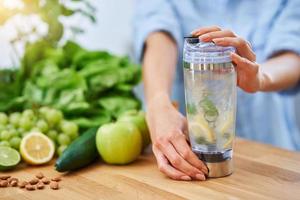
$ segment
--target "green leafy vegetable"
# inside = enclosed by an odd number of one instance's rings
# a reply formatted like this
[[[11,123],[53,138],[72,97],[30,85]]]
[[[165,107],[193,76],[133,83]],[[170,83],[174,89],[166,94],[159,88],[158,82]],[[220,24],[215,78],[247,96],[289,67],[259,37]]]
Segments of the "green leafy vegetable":
[[[122,112],[133,109],[139,109],[141,105],[139,101],[132,92],[133,88],[141,81],[141,71],[139,67],[131,63],[127,57],[118,57],[103,51],[89,51],[81,47],[74,42],[68,41],[64,46],[55,48],[42,41],[38,42],[28,45],[22,63],[22,69],[15,71],[13,76],[6,73],[6,79],[14,79],[9,82],[10,90],[16,91],[16,93],[0,93],[1,104],[0,105],[0,111],[10,112],[13,110],[12,105],[20,109],[44,106],[49,106],[61,110],[68,119],[77,123],[83,130],[116,119]],[[0,83],[0,88],[6,89],[8,83],[3,80]],[[21,77],[22,84],[18,84],[16,77]]]

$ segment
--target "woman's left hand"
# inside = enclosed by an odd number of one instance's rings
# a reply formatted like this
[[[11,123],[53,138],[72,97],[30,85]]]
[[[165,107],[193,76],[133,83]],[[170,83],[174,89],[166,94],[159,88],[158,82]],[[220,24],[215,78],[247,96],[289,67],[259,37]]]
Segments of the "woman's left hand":
[[[255,62],[256,60],[256,56],[251,47],[250,43],[243,39],[239,37],[234,33],[230,30],[223,30],[219,27],[215,26],[208,27],[204,27],[194,30],[191,34],[198,37],[203,42],[213,42],[217,45],[222,46],[232,46],[236,48],[236,53],[231,53],[231,58],[233,62],[236,66],[237,74],[237,83],[240,88],[247,92],[253,93],[258,91],[263,90],[264,76],[260,71],[259,65]]]

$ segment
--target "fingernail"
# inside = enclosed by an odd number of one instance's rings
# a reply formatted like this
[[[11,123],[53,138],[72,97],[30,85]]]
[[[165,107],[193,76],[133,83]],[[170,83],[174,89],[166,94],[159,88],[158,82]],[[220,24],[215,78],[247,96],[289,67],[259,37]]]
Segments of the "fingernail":
[[[196,174],[196,176],[195,176],[197,180],[202,180],[202,181],[206,180],[205,176],[202,174]]]
[[[202,170],[207,176],[208,174],[208,169],[205,167],[203,167]]]
[[[222,38],[218,38],[211,40],[215,43],[221,43],[225,40]]]
[[[188,181],[192,180],[191,177],[187,176],[183,176],[182,175],[181,180]]]
[[[203,35],[199,36],[199,39],[202,41],[206,41],[210,38],[209,37],[208,35]]]

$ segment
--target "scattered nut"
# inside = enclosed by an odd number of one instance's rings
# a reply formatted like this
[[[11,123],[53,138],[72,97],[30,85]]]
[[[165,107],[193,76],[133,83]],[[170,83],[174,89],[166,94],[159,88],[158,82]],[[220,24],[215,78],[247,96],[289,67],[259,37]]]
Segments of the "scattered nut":
[[[36,174],[36,178],[40,179],[44,178],[44,177],[43,173],[39,172],[40,173]]]
[[[8,185],[8,181],[4,180],[1,180],[0,183],[0,187],[7,187]]]
[[[11,177],[11,178],[8,179],[9,184],[12,184],[12,182],[17,182],[17,184],[19,180],[16,178]]]
[[[28,184],[25,186],[26,190],[33,191],[31,190],[35,190],[35,186]]]
[[[24,188],[29,191],[32,191],[37,189],[40,190],[44,189],[46,184],[47,185],[50,184],[50,188],[53,190],[58,190],[59,188],[59,184],[58,182],[62,180],[60,176],[55,177],[51,179],[51,180],[43,175],[44,174],[40,172],[34,176],[37,177],[32,179],[28,182],[26,181],[20,181],[16,178],[12,177],[9,175],[1,175],[0,178],[0,187],[6,187],[10,186],[15,187]]]
[[[12,176],[8,175],[0,175],[0,180],[6,180],[10,178]]]
[[[48,178],[44,177],[44,179],[43,177],[41,181],[43,181],[41,182],[47,185],[51,182],[50,181]]]
[[[59,189],[59,185],[58,182],[51,182],[50,184],[50,188],[54,190],[58,190]]]
[[[32,185],[36,185],[39,181],[39,180],[35,178],[31,180],[28,182]]]
[[[51,179],[53,181],[57,182],[61,181],[61,177],[59,176],[56,177]]]
[[[29,183],[25,181],[21,181],[22,182],[19,182],[18,186],[20,187],[18,188],[23,188]]]
[[[36,188],[40,190],[44,188],[44,184],[41,182],[39,182],[36,186],[38,187]]]
[[[11,186],[13,187],[17,187],[18,185],[18,181],[14,180],[13,179],[10,183]]]

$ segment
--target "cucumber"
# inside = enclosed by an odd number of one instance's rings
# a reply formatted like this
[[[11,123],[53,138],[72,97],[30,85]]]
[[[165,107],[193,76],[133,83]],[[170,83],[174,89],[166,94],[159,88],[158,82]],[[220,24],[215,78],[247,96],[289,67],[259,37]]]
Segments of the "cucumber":
[[[98,128],[96,126],[95,128],[91,128],[89,129],[85,132],[73,142],[70,145],[62,154],[57,161],[55,165],[57,171],[60,172],[72,171],[86,166],[88,165],[98,158],[99,154],[97,150],[96,145],[95,139]]]

